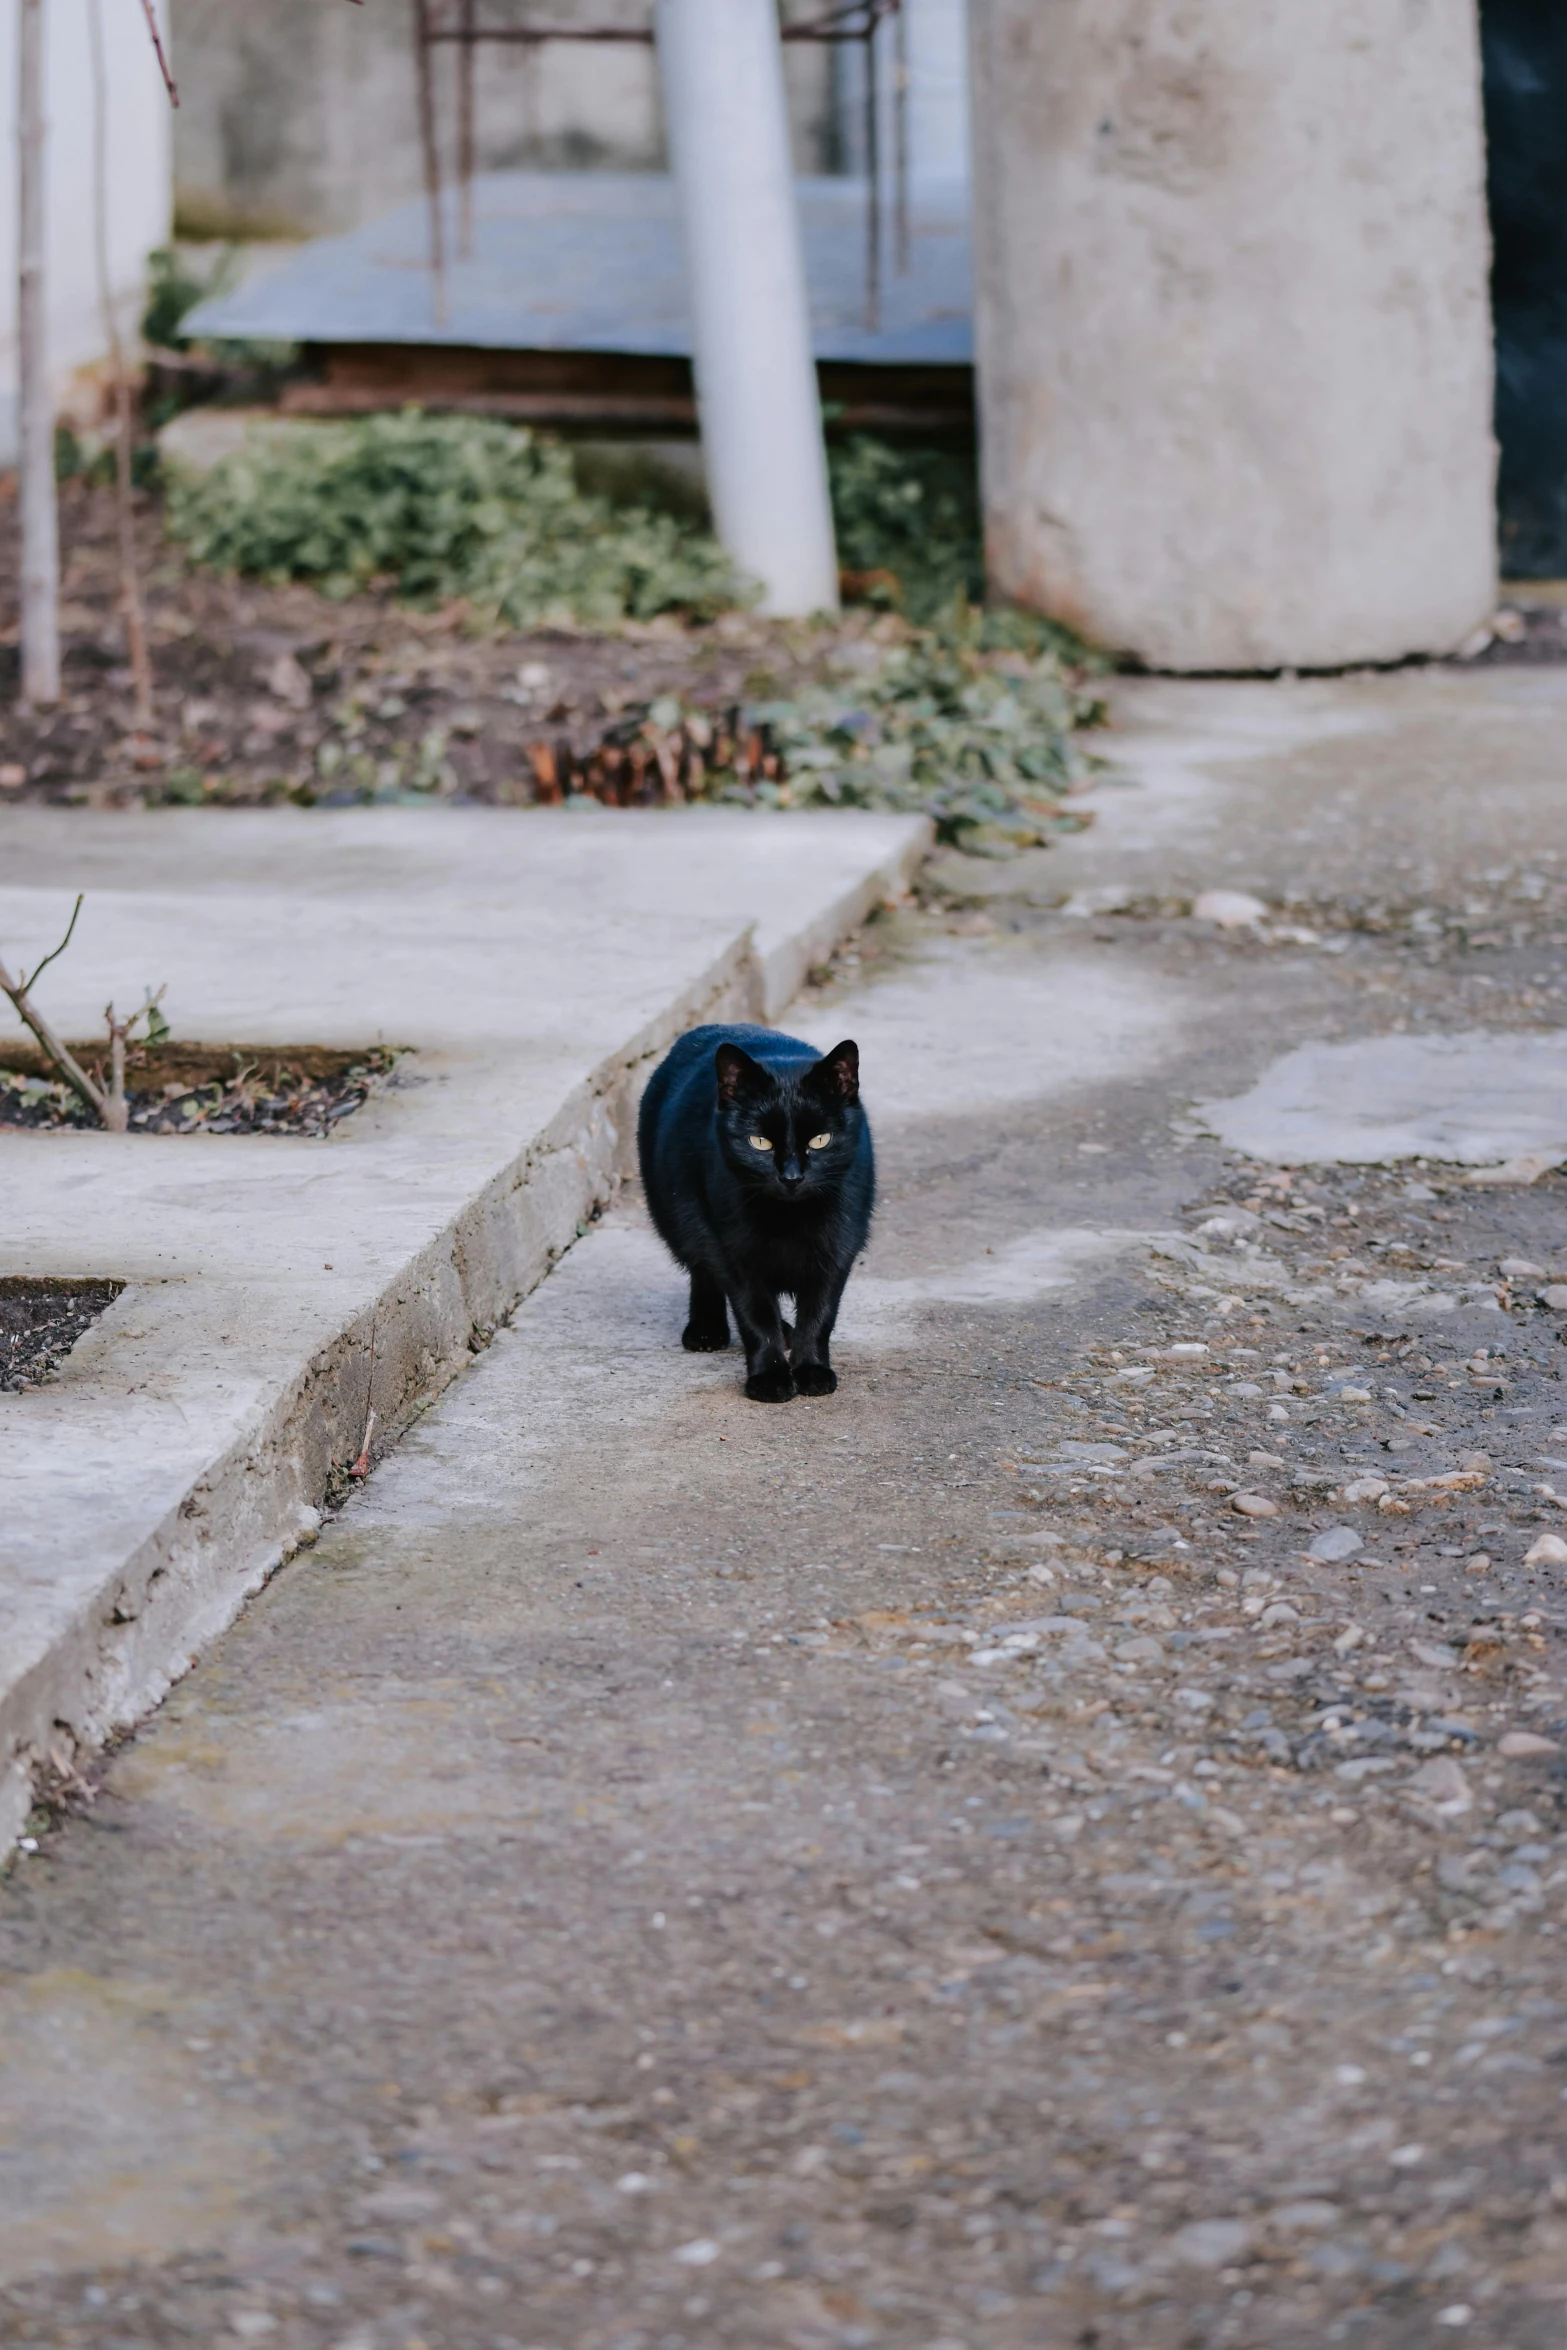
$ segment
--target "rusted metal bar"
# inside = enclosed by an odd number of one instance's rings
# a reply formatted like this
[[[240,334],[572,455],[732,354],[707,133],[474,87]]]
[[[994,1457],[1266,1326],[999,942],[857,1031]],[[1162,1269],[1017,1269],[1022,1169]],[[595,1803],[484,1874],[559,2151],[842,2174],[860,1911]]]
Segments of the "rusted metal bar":
[[[430,227],[430,260],[434,284],[434,307],[437,323],[445,324],[447,312],[445,243],[439,149],[438,145],[431,50],[433,28],[429,0],[412,0],[418,88],[418,113]]]
[[[592,43],[627,43],[651,46],[655,40],[652,28],[570,27],[559,26],[543,27],[517,26],[493,27],[475,26],[471,32],[459,25],[455,27],[433,27],[427,37],[431,44],[474,43],[492,43],[535,46],[554,41],[568,41]]]
[[[460,28],[462,39],[458,60],[458,169],[460,192],[459,250],[463,257],[470,257],[473,250],[473,183],[475,168],[475,146],[476,0],[460,0]]]
[[[896,268],[901,276],[907,274],[910,264],[910,220],[909,197],[910,162],[909,143],[909,87],[910,79],[907,14],[899,5],[892,10],[894,29],[894,129],[895,235]]]
[[[880,97],[877,69],[876,21],[872,20],[864,36],[865,66],[865,129],[867,189],[867,226],[865,324],[868,332],[878,332],[881,320],[881,244]]]
[[[432,22],[424,38],[432,45],[489,43],[534,46],[556,41],[596,44],[652,45],[655,38],[652,26],[526,25],[487,26],[478,24],[465,7],[463,21],[451,25]],[[882,22],[901,13],[902,0],[848,0],[846,5],[830,8],[817,17],[782,24],[781,37],[786,43],[813,41],[843,43],[868,40]]]

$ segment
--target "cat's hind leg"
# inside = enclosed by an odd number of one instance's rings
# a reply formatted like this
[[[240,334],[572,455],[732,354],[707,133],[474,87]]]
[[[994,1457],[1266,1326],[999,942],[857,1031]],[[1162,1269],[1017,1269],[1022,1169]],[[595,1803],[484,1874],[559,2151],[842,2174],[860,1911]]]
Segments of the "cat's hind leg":
[[[711,1275],[701,1270],[693,1270],[691,1275],[689,1319],[682,1335],[682,1345],[688,1351],[718,1351],[728,1348],[730,1337],[725,1294],[721,1284]]]

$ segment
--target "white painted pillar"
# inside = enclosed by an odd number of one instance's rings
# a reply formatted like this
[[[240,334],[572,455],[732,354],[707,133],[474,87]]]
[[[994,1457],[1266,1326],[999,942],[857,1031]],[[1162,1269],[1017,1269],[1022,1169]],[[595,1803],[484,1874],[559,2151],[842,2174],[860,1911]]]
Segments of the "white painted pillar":
[[[1491,609],[1495,591],[1488,250],[1476,0],[971,0],[978,365],[988,569],[993,589],[1164,668],[1203,670],[1351,664],[1452,649]]]
[[[763,585],[762,609],[777,615],[801,615],[838,606],[837,571],[799,225],[790,155],[775,0],[657,0],[657,35],[669,147],[682,218],[694,336],[695,374],[709,494],[719,536],[741,570]]]

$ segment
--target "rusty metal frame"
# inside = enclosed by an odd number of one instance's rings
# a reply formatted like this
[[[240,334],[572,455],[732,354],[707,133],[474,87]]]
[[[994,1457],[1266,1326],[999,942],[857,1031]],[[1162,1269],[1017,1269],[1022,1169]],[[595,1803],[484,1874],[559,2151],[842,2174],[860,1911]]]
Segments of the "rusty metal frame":
[[[433,50],[444,45],[458,48],[457,119],[458,252],[472,252],[476,49],[483,43],[537,48],[552,42],[653,45],[653,25],[485,24],[478,19],[478,0],[412,0],[420,133],[430,224],[430,255],[437,319],[445,318],[447,247]],[[897,20],[897,46],[893,77],[894,109],[895,253],[900,274],[909,264],[907,89],[907,29],[901,0],[830,0],[815,15],[781,23],[781,38],[787,43],[863,44],[866,58],[864,127],[867,183],[866,326],[875,332],[880,320],[883,240],[880,99],[877,35],[884,22]]]

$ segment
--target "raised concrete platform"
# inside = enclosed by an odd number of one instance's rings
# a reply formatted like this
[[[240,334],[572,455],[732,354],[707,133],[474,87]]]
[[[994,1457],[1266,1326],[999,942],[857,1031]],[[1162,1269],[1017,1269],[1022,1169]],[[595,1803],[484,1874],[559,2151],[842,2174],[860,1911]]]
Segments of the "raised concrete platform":
[[[713,1016],[777,1017],[819,958],[881,899],[901,891],[930,840],[924,820],[856,814],[414,811],[84,814],[19,809],[0,816],[0,941],[29,967],[59,936],[76,890],[88,893],[74,945],[39,993],[64,1034],[94,1034],[111,993],[123,1006],[158,984],[177,1034],[206,1041],[415,1047],[397,1081],[326,1140],[6,1133],[0,1139],[0,1274],[117,1276],[128,1286],[46,1387],[0,1400],[0,1837],[17,1832],[39,1773],[143,1715],[282,1559],[314,1532],[330,1473],[355,1459],[373,1406],[377,1449],[423,1408],[573,1239],[626,1165],[635,1093],[653,1059],[684,1027]]]

